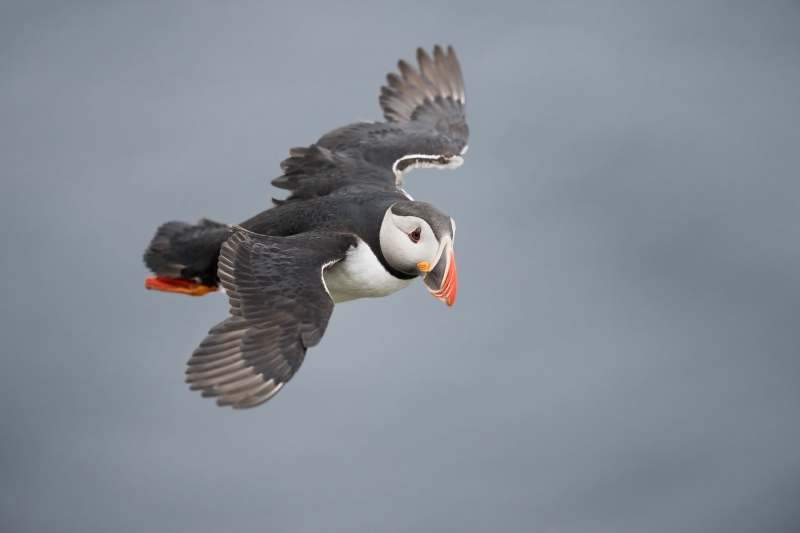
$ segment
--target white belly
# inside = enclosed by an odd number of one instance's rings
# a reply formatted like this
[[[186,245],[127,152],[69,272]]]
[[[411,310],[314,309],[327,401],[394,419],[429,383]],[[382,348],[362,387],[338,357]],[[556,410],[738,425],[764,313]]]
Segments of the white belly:
[[[323,279],[329,292],[336,303],[362,298],[387,296],[408,286],[415,278],[408,280],[401,280],[391,275],[380,263],[368,245],[359,239],[357,246],[349,249],[345,259],[331,265],[323,270]]]

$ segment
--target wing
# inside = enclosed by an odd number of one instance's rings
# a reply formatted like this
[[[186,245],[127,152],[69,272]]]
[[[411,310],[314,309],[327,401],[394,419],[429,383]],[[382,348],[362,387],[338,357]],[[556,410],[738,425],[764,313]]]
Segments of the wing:
[[[323,268],[344,258],[347,250],[355,241],[351,236],[337,234],[308,233],[287,237],[273,237],[258,235],[244,230],[236,233],[225,242],[220,253],[218,275],[231,303],[230,317],[213,328],[188,360],[187,379],[191,389],[202,391],[203,396],[218,396],[218,405],[230,405],[237,409],[255,406],[271,398],[288,382],[303,362],[307,348],[316,345],[323,336],[334,305],[322,278]]]
[[[397,185],[402,185],[402,173],[417,167],[455,168],[463,162],[461,157],[466,150],[469,130],[465,118],[465,90],[459,63],[451,46],[446,52],[436,45],[432,59],[421,47],[417,52],[419,72],[403,60],[398,63],[400,74],[388,74],[386,85],[381,88],[380,102],[387,123],[366,122],[349,125],[329,132],[308,148],[295,148],[290,151],[290,157],[282,162],[283,175],[272,181],[273,186],[293,191],[290,200],[324,195],[344,186],[363,182]]]

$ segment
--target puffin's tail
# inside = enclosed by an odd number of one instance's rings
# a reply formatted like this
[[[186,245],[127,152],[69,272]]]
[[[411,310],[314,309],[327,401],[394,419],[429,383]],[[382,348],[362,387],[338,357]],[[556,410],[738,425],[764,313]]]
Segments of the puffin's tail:
[[[159,227],[143,257],[145,264],[156,275],[145,279],[145,288],[150,289],[200,296],[216,290],[218,285],[217,264],[221,246],[233,232],[229,226],[206,219],[201,219],[196,225],[175,221],[168,222]]]

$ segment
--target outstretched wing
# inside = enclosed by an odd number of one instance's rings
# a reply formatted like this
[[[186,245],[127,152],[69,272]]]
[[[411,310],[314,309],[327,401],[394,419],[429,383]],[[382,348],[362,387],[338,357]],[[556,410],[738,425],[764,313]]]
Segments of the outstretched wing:
[[[467,148],[468,128],[465,118],[465,90],[459,63],[451,46],[446,52],[436,45],[432,58],[421,47],[417,52],[419,72],[403,60],[398,63],[400,73],[387,75],[387,84],[381,88],[380,102],[387,123],[363,122],[349,125],[329,132],[308,148],[295,148],[290,151],[290,157],[281,163],[284,175],[273,180],[273,186],[293,191],[290,199],[299,199],[328,194],[336,189],[357,182],[374,182],[402,185],[402,173],[417,167],[455,168],[463,162],[461,157]]]
[[[227,240],[221,249],[218,272],[221,284],[227,293],[231,304],[231,316],[213,328],[188,360],[187,379],[191,389],[202,391],[203,396],[216,396],[218,405],[230,405],[237,409],[255,406],[268,400],[288,382],[303,362],[307,348],[316,345],[323,336],[334,305],[321,276],[325,267],[342,259],[355,238],[339,234],[306,233],[287,237],[262,236],[242,230],[236,233]]]
[[[388,84],[381,88],[380,103],[388,123],[364,123],[347,126],[328,133],[318,141],[317,145],[335,152],[354,153],[377,165],[390,168],[398,175],[416,165],[433,166],[459,166],[468,138],[468,129],[465,118],[465,89],[459,64],[453,49],[449,46],[446,53],[436,45],[432,59],[421,47],[417,52],[419,72],[403,60],[398,63],[400,75],[390,73],[387,77]]]

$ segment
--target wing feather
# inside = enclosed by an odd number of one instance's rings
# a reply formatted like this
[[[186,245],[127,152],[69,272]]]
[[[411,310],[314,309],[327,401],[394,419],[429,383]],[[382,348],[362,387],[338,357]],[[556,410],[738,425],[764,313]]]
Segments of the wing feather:
[[[289,157],[280,164],[284,174],[271,182],[277,187],[290,190],[292,194],[286,201],[301,200],[329,194],[338,189],[355,183],[383,187],[402,184],[402,176],[405,171],[421,166],[452,168],[459,165],[468,140],[468,128],[465,117],[465,91],[460,67],[453,48],[436,46],[432,56],[421,48],[417,50],[418,70],[404,60],[398,62],[398,73],[389,73],[378,98],[387,123],[362,122],[338,128],[324,135],[315,143],[306,148],[292,148]]]
[[[286,237],[272,237],[259,235],[242,230],[231,236],[222,247],[218,265],[220,282],[227,292],[231,306],[231,316],[211,329],[187,363],[187,382],[192,390],[200,390],[205,397],[217,397],[218,405],[229,405],[237,409],[251,407],[267,401],[288,382],[303,362],[307,348],[316,345],[322,338],[334,305],[323,283],[321,274],[323,267],[342,259],[354,238],[346,235],[309,233]]]

